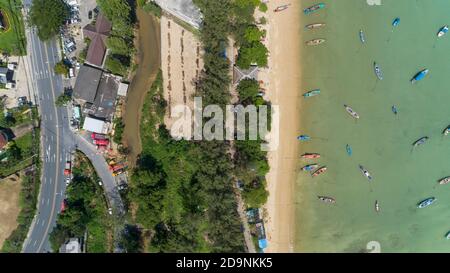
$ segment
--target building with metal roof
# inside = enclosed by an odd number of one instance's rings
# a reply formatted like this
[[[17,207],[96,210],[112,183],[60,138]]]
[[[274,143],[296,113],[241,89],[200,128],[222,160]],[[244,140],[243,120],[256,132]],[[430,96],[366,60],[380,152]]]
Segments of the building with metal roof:
[[[73,97],[78,100],[82,103],[89,102],[93,104],[101,78],[103,72],[99,69],[88,65],[82,65],[78,73],[77,79],[73,91]]]
[[[111,30],[112,26],[111,22],[108,21],[107,18],[100,13],[97,17],[95,25],[91,24],[87,25],[83,28],[83,33],[84,37],[88,37],[91,41],[87,52],[86,61],[87,62],[93,65],[101,67],[103,63],[103,61],[106,51],[106,42]]]

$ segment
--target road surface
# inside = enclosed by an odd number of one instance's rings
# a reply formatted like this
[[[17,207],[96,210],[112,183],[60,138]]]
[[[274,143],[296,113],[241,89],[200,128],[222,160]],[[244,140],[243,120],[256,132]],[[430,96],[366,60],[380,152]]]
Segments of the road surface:
[[[70,160],[70,156],[77,147],[86,154],[93,164],[100,178],[102,179],[106,194],[116,216],[123,216],[123,205],[116,188],[115,182],[103,157],[95,153],[95,148],[70,130],[70,126],[66,107],[55,107],[55,100],[63,91],[63,80],[61,76],[54,73],[52,68],[60,59],[58,51],[59,41],[55,38],[44,43],[40,41],[35,30],[26,26],[28,60],[29,66],[29,80],[30,86],[35,92],[41,120],[41,143],[42,175],[41,185],[38,203],[37,213],[28,233],[28,237],[24,243],[23,252],[29,253],[52,252],[49,242],[49,235],[55,225],[57,216],[60,211],[65,192],[64,169],[66,160]],[[31,0],[24,0],[24,12],[27,14],[31,5]]]

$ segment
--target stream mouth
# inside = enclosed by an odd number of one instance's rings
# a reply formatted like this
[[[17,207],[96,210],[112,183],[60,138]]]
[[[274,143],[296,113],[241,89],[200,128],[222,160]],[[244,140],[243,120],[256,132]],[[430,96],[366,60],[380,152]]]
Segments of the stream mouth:
[[[161,65],[160,48],[161,44],[160,39],[160,25],[159,20],[152,15],[138,8],[136,13],[139,26],[137,33],[137,49],[136,62],[138,66],[130,85],[124,109],[123,121],[125,125],[123,137],[123,145],[129,149],[128,161],[132,168],[135,164],[137,159],[142,150],[140,136],[140,128],[141,112],[145,96],[149,90],[154,80]]]

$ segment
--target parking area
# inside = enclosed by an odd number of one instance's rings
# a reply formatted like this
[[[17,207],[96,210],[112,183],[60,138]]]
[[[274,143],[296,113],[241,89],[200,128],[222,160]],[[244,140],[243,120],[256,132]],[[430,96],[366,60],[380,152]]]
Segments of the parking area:
[[[2,57],[2,62],[8,63],[8,67],[12,70],[14,74],[14,78],[15,82],[10,89],[0,89],[0,97],[4,103],[6,108],[14,108],[30,102],[34,105],[34,99],[32,96],[30,99],[29,89],[27,77],[25,69],[24,59],[16,56],[8,56],[6,59]]]
[[[73,0],[69,2],[71,16],[66,25],[62,30],[60,34],[61,37],[63,57],[67,65],[71,68],[69,72],[70,86],[74,85],[76,75],[81,66],[80,61],[80,56],[86,49],[86,45],[83,34],[83,28],[87,25],[94,21],[99,11],[95,0]]]

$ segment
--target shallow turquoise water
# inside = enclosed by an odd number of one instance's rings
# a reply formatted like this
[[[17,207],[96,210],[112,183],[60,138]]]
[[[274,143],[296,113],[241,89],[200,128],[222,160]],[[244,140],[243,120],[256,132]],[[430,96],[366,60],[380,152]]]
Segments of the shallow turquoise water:
[[[323,157],[315,162],[328,166],[326,173],[314,178],[305,173],[299,173],[296,193],[296,250],[310,252],[352,252],[367,251],[366,244],[370,241],[380,241],[382,252],[450,252],[450,241],[443,237],[450,229],[450,185],[437,186],[437,180],[450,174],[450,135],[446,139],[441,133],[450,122],[450,33],[438,40],[436,34],[440,27],[450,23],[450,0],[382,0],[382,6],[370,6],[363,0],[340,0],[336,1],[324,1],[327,5],[326,10],[302,18],[301,24],[320,22],[328,23],[325,29],[302,32],[304,41],[316,38],[326,38],[327,42],[316,47],[302,47],[303,83],[299,95],[311,89],[320,88],[322,92],[319,96],[303,100],[300,106],[302,133],[312,136],[314,140],[300,145],[301,152],[319,152]],[[425,79],[412,86],[409,81],[418,71],[429,67],[430,72]],[[432,196],[438,199],[432,206],[422,209],[416,209],[417,202]],[[317,200],[317,195],[326,195],[336,198],[336,205],[327,205]],[[343,104],[349,104],[362,117],[356,122],[344,109]],[[374,60],[381,66],[384,76],[383,81],[377,81],[373,69]],[[429,142],[413,150],[411,143],[423,136],[430,136]],[[359,164],[367,168],[374,178],[371,183],[360,173]],[[358,37],[359,29],[364,29],[367,44],[362,45]],[[400,16],[401,24],[392,31],[391,21]],[[345,148],[347,142],[353,148],[353,155],[348,157]],[[377,214],[374,210],[375,199],[380,202],[381,212]],[[396,116],[390,110],[394,103],[400,113]],[[312,5],[315,1],[303,0],[303,8]],[[299,160],[298,168],[302,166],[312,161]]]

